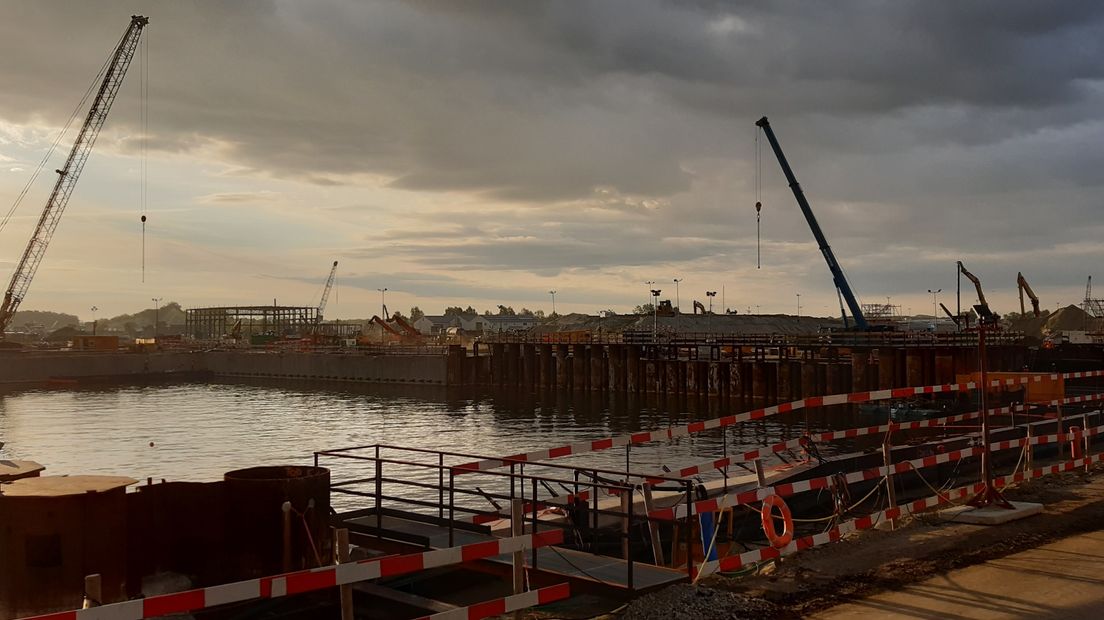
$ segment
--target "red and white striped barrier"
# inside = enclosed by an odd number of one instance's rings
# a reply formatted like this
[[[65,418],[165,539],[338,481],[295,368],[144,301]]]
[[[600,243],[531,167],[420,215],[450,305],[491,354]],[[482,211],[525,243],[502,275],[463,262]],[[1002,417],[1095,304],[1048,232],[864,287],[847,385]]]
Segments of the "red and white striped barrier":
[[[714,513],[724,509],[761,501],[768,495],[787,497],[800,493],[829,488],[835,476],[825,476],[816,478],[754,489],[742,493],[697,501],[689,504],[689,514]],[[913,470],[923,469],[980,455],[983,451],[981,446],[970,447],[892,464],[843,474],[848,484],[878,479],[891,474],[903,474]],[[1043,445],[1056,442],[1063,442],[1104,433],[1104,426],[1081,431],[1054,434],[1029,438],[1031,445]],[[681,519],[687,516],[687,504],[678,505],[650,512],[649,517],[667,520]],[[1029,439],[1025,438],[992,443],[989,449],[996,451],[1022,447],[1029,443]]]
[[[746,566],[792,554],[799,551],[838,541],[848,534],[861,530],[870,529],[882,521],[920,513],[942,505],[949,504],[957,500],[970,498],[984,490],[984,484],[979,482],[904,504],[849,521],[820,534],[797,538],[781,549],[770,547],[762,548],[704,563],[698,569],[697,579],[719,571],[733,571]],[[1076,470],[1094,463],[1104,462],[1104,454],[1097,454],[1063,463],[1000,477],[993,479],[994,487],[1002,488],[1016,482]]]
[[[1003,488],[1012,484],[1049,475],[1054,475],[1081,469],[1094,463],[1104,462],[1104,453],[1100,453],[1073,460],[1028,471],[1022,471],[995,478],[993,480],[994,487]]]
[[[1104,370],[1099,370],[1095,371],[1089,371],[1065,373],[1061,375],[1063,379],[1095,378],[1104,377]]]
[[[742,453],[689,466],[664,474],[653,472],[648,476],[680,477],[684,478],[727,467],[736,463],[758,460],[779,452],[801,448],[804,442],[820,443],[890,432],[915,430],[938,427],[980,417],[979,410],[951,416],[906,422],[892,422],[880,425],[820,432],[789,440]],[[1051,406],[1099,401],[1104,400],[1104,393],[1071,397],[1051,401],[1046,405]],[[1029,405],[1020,404],[989,409],[989,415],[1008,415],[1026,411]],[[663,482],[659,478],[647,478],[648,483],[656,483]]]
[[[423,617],[417,620],[475,620],[504,614],[565,599],[570,596],[570,584],[564,583],[473,605],[468,607],[455,609]]]
[[[949,491],[942,494],[895,507],[843,523],[823,533],[795,539],[783,548],[767,547],[725,557],[718,560],[705,562],[698,569],[697,578],[702,578],[718,571],[728,571],[737,570],[745,566],[793,554],[799,551],[835,542],[854,532],[872,528],[881,521],[919,512],[959,499],[968,498],[984,489],[981,483]]]
[[[551,530],[534,534],[483,542],[414,554],[370,559],[175,593],[110,604],[92,608],[36,616],[28,620],[138,620],[173,614],[188,613],[221,605],[259,599],[275,598],[386,577],[391,577],[433,568],[457,564],[562,543],[563,530]]]
[[[594,452],[627,445],[669,440],[697,433],[812,407],[857,403],[941,393],[968,391],[977,388],[976,382],[898,388],[814,397],[807,398],[737,414],[651,431],[646,431],[572,444],[494,459],[486,459],[459,465],[454,468],[457,474],[473,471],[481,471],[508,466],[512,462],[535,462]],[[1104,370],[1058,374],[1052,373],[989,381],[991,387],[1011,386],[1057,379],[1104,377]]]
[[[733,495],[727,495],[694,502],[689,505],[689,514],[714,513],[721,510],[760,501],[771,494],[785,498],[799,493],[830,488],[834,477],[830,475],[816,478],[754,489]],[[982,452],[980,446],[963,449],[924,457],[887,466],[882,466],[844,474],[847,483],[855,483],[882,478],[890,473],[898,474],[907,472],[913,469],[921,469],[978,455]],[[687,514],[688,505],[683,504],[649,512],[649,517],[666,520],[683,519]]]
[[[669,440],[711,430],[812,407],[857,403],[919,395],[973,390],[977,386],[972,382],[967,383],[890,389],[885,390],[812,397],[737,414],[651,431],[645,431],[508,456],[500,459],[486,459],[455,466],[456,473],[460,474],[466,471],[481,471],[508,466],[512,462],[529,462],[549,460],[574,455],[589,453],[627,445]]]
[[[980,412],[975,411],[951,416],[906,422],[895,422],[879,425],[815,433],[727,457],[685,467],[662,475],[668,477],[689,477],[713,470],[722,469],[736,463],[759,460],[779,452],[801,448],[804,442],[820,443],[843,439],[902,430],[915,430],[923,428],[932,428],[980,417]],[[1022,404],[989,409],[990,415],[1002,415],[1027,410]],[[651,476],[660,476],[660,473],[652,473]],[[1104,399],[1104,394],[1100,394],[1100,399]],[[647,479],[651,484],[654,479]]]

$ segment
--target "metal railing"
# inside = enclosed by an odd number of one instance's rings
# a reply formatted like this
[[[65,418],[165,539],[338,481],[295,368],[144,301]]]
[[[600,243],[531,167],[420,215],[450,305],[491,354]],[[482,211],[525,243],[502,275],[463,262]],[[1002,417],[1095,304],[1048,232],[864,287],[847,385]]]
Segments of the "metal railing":
[[[380,444],[374,444],[314,452],[315,466],[326,466],[327,460],[354,461],[368,465],[365,474],[331,483],[331,492],[365,499],[373,504],[367,511],[352,512],[375,519],[374,535],[386,538],[385,520],[391,506],[401,506],[413,512],[436,517],[439,525],[447,530],[449,547],[454,546],[458,530],[511,517],[504,504],[520,499],[524,507],[525,526],[535,533],[540,529],[558,528],[564,530],[565,538],[575,543],[565,545],[598,555],[606,555],[601,532],[611,523],[622,523],[618,536],[621,558],[625,560],[626,587],[633,588],[634,561],[632,551],[633,533],[641,523],[662,522],[635,507],[643,498],[643,479],[670,485],[680,498],[679,503],[689,506],[694,499],[694,480],[660,475],[650,475],[593,467],[581,467],[558,463],[514,461],[507,468],[485,471],[468,471],[460,467],[464,462],[488,457],[474,454]],[[494,510],[482,509],[465,500],[483,501],[494,506]],[[688,550],[692,547],[692,530],[686,527],[684,541]],[[695,569],[692,553],[688,553],[687,572],[692,577]],[[602,497],[615,497],[619,500],[615,506],[601,503]],[[539,568],[535,549],[530,560],[533,569]],[[541,518],[553,515],[563,518]]]

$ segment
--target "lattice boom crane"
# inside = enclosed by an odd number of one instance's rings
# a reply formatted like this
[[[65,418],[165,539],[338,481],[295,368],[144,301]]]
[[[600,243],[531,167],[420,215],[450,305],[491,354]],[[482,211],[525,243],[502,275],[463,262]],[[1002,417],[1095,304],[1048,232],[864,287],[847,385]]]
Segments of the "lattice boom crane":
[[[317,308],[316,323],[321,323],[323,319],[323,314],[325,310],[330,292],[334,284],[338,265],[338,261],[334,261],[332,267],[331,271],[326,282]]]
[[[149,21],[145,16],[133,15],[126,31],[112,55],[95,98],[87,114],[63,167],[57,170],[58,178],[30,240],[17,266],[0,307],[0,338],[5,332],[27,292],[66,207],[84,166],[121,86],[123,80],[135,54],[142,31]]]

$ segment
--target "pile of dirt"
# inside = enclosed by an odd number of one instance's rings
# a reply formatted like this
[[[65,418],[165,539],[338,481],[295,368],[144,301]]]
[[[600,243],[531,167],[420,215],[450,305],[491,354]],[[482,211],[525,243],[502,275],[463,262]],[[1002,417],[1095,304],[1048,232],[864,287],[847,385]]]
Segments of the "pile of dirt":
[[[628,315],[609,315],[600,317],[582,314],[568,314],[544,323],[533,330],[535,334],[548,333],[581,332],[614,334],[629,331],[650,332],[654,329],[664,335],[699,333],[722,334],[817,334],[840,326],[840,319],[828,317],[797,316],[777,314],[683,314],[678,316]]]
[[[1053,312],[1043,311],[1043,315],[1037,318],[1030,315],[1012,320],[1009,325],[1009,329],[1023,333],[1028,338],[1040,340],[1051,334],[1070,331],[1100,331],[1103,326],[1104,320],[1094,318],[1089,315],[1080,307],[1074,305],[1070,305]]]

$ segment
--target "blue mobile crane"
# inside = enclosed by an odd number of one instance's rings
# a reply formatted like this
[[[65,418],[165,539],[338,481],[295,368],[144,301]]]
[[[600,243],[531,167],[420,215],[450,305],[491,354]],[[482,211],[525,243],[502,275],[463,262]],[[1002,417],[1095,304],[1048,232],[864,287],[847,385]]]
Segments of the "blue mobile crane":
[[[767,118],[764,116],[755,123],[763,131],[775,155],[799,206],[828,265],[838,294],[841,298],[841,313],[845,328],[849,328],[847,313],[843,308],[843,302],[845,302],[854,320],[855,328],[860,331],[877,331],[886,329],[886,326],[873,326],[868,323],[856,298],[818,223],[816,218],[772,130]]]

